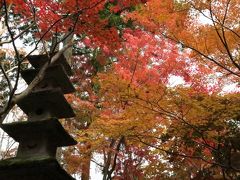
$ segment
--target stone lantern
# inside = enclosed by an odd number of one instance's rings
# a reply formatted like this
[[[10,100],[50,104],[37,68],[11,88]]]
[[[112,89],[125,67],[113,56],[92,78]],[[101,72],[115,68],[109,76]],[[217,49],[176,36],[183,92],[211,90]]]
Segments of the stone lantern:
[[[28,116],[28,120],[23,122],[17,122],[5,124],[1,124],[1,128],[16,141],[19,142],[19,145],[16,157],[0,161],[0,180],[17,180],[21,179],[28,180],[66,180],[74,179],[64,170],[63,170],[56,159],[56,151],[58,147],[69,146],[77,144],[77,143],[64,129],[58,119],[63,118],[69,118],[74,117],[74,113],[71,107],[65,99],[64,94],[71,93],[75,90],[68,77],[73,74],[70,67],[63,55],[55,62],[55,63],[48,67],[42,81],[38,83],[38,84],[28,96],[23,99],[17,104]],[[22,71],[21,75],[28,84],[35,78],[41,68],[50,59],[45,55],[33,55],[28,58],[29,62],[35,68]]]

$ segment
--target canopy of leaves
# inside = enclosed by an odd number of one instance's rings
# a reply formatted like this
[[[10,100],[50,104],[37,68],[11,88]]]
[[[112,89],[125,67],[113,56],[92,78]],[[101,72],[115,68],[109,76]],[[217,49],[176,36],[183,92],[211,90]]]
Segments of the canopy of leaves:
[[[5,7],[1,14],[3,19],[7,12],[9,23],[12,27],[5,37],[1,37],[1,45],[13,33],[12,40],[18,39],[18,33],[23,32],[27,34],[20,34],[21,39],[36,46],[35,51],[41,43],[43,51],[57,50],[57,46],[62,43],[72,35],[73,46],[72,65],[75,74],[72,79],[77,91],[74,95],[66,96],[77,114],[76,118],[63,124],[80,143],[76,146],[63,151],[65,166],[71,174],[80,174],[85,178],[89,172],[90,161],[94,162],[102,169],[103,179],[226,179],[239,179],[239,135],[240,99],[238,86],[239,80],[239,38],[239,0],[214,0],[210,1],[200,0],[177,1],[171,0],[151,0],[147,1],[133,0],[66,0],[62,1],[30,0],[6,0],[1,2],[1,8]],[[225,86],[236,83],[236,91],[222,93]],[[95,158],[96,154],[103,158],[102,162]],[[2,84],[7,85],[7,78]],[[180,79],[181,82],[172,83]]]

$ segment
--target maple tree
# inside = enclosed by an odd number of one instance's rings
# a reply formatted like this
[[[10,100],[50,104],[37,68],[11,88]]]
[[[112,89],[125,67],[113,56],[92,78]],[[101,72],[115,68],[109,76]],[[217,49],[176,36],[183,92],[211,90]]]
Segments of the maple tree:
[[[164,177],[167,179],[171,177],[186,178],[198,178],[202,177],[215,178],[221,177],[226,178],[236,178],[238,175],[234,166],[236,165],[231,156],[237,156],[231,151],[239,151],[232,139],[238,137],[237,128],[238,118],[238,93],[233,95],[217,95],[221,91],[223,87],[216,73],[222,70],[217,66],[207,66],[201,61],[193,55],[188,53],[182,56],[178,54],[176,39],[167,37],[171,41],[166,40],[166,35],[164,41],[157,46],[156,37],[161,38],[158,31],[153,37],[147,33],[137,30],[132,33],[128,31],[124,36],[131,42],[125,44],[126,48],[121,50],[116,67],[117,74],[100,76],[100,80],[104,81],[102,91],[108,94],[103,96],[105,100],[103,107],[108,107],[101,117],[92,123],[92,129],[86,139],[93,138],[92,144],[103,149],[99,152],[106,154],[105,167],[111,167],[111,163],[113,167],[121,167],[116,173],[115,178],[129,177],[130,171],[138,172],[134,177],[148,177],[147,172],[151,173],[152,177]],[[154,166],[146,171],[140,168],[141,161],[134,162],[140,166],[134,171],[134,165],[131,169],[124,170],[124,163],[130,160],[121,158],[124,147],[120,153],[118,146],[114,144],[119,142],[124,136],[125,142],[120,146],[126,146],[127,138],[130,144],[137,141],[132,137],[138,137],[136,139],[147,146],[139,151],[145,151],[140,158],[146,158],[152,153],[145,149],[150,147],[155,148],[158,156],[161,154],[162,159],[166,158],[171,163],[165,163],[165,165],[159,165],[159,159],[148,161]],[[165,86],[169,79],[169,75],[175,75],[182,76],[190,88],[172,90]],[[167,47],[172,50],[169,54],[162,51],[163,47]],[[209,78],[212,75],[217,82],[215,85]],[[108,145],[102,146],[108,138],[111,140]],[[114,153],[110,153],[110,157],[106,151],[109,147],[114,150],[107,150]],[[137,157],[133,148],[130,155]],[[123,86],[120,86],[120,80],[125,79]],[[139,16],[141,18],[143,14],[134,14],[135,18]],[[116,156],[119,156],[118,166],[116,164]],[[160,130],[157,125],[160,120]],[[100,134],[95,132],[99,128]],[[134,147],[142,146],[138,143]],[[175,176],[170,176],[172,171]],[[166,95],[166,101],[162,100]],[[112,172],[110,168],[107,173]],[[177,57],[175,62],[173,57]],[[226,108],[230,108],[226,113]],[[97,138],[101,142],[96,142]],[[170,164],[174,167],[170,169]],[[157,171],[161,167],[161,172]],[[183,165],[186,169],[181,168]],[[181,64],[181,56],[183,60]],[[122,174],[118,177],[118,173]],[[156,116],[158,120],[156,123]]]
[[[109,1],[105,0],[81,1],[70,0],[62,1],[48,1],[44,0],[38,1],[8,0],[4,0],[0,2],[1,8],[1,17],[4,21],[4,26],[1,33],[1,45],[11,44],[14,50],[15,56],[11,61],[15,62],[16,66],[10,71],[3,65],[11,59],[7,55],[1,59],[1,68],[4,80],[10,90],[6,93],[5,101],[1,102],[0,115],[1,113],[1,124],[5,116],[17,101],[27,95],[42,78],[45,70],[50,64],[44,66],[40,71],[37,79],[32,82],[21,94],[15,94],[19,83],[19,75],[24,63],[25,59],[34,52],[45,53],[49,55],[49,61],[54,62],[61,54],[66,52],[69,47],[73,46],[74,63],[78,62],[77,68],[82,65],[85,68],[80,68],[75,77],[76,86],[79,85],[79,92],[85,82],[89,82],[91,76],[99,67],[99,63],[95,58],[100,56],[95,56],[96,53],[108,54],[118,48],[120,40],[119,32],[126,27],[131,25],[131,22],[125,23],[120,16],[120,12],[131,10],[135,4],[142,2],[140,1]],[[19,39],[24,43],[25,47],[31,46],[32,50],[26,54],[21,54],[16,44]],[[64,46],[60,51],[53,56],[52,53],[59,50],[59,46],[62,42]],[[86,88],[81,91],[86,92]],[[78,82],[79,78],[82,82]]]
[[[225,75],[232,74],[238,79],[239,75],[239,49],[238,45],[239,39],[239,26],[236,25],[239,18],[239,2],[236,0],[222,0],[200,1],[191,0],[189,1],[184,1],[164,0],[160,2],[156,0],[151,0],[146,5],[139,8],[139,13],[132,13],[129,18],[132,18],[138,24],[151,31],[163,34],[167,37],[180,44],[184,48],[190,49],[192,53],[192,57],[204,62],[211,67],[214,67],[216,71],[219,71]]]
[[[229,177],[236,176],[234,165],[235,161],[231,163],[231,151],[235,150],[235,145],[220,146],[223,144],[231,142],[233,137],[238,137],[235,133],[238,114],[238,94],[222,96],[217,94],[223,89],[220,80],[215,86],[204,78],[192,71],[192,68],[197,69],[203,65],[201,63],[187,61],[189,53],[178,51],[178,46],[171,41],[159,36],[157,37],[143,31],[128,31],[122,37],[126,37],[123,48],[118,55],[118,62],[114,65],[114,69],[108,73],[98,74],[95,86],[100,86],[98,105],[102,111],[94,118],[88,128],[80,132],[80,142],[88,142],[88,148],[84,149],[80,148],[80,154],[84,154],[84,152],[97,152],[104,155],[104,164],[97,164],[102,168],[105,179],[112,177],[126,179],[131,179],[131,176],[141,178],[156,178],[160,177],[171,178],[209,177],[225,176],[226,172]],[[185,87],[173,88],[168,86],[171,75],[181,76],[185,81]],[[202,67],[206,76],[214,74],[214,71],[206,67]],[[168,161],[164,163],[159,163],[159,155],[162,161]],[[185,170],[178,168],[184,166]],[[175,175],[171,176],[172,171]],[[149,166],[145,165],[146,161]],[[193,163],[195,168],[192,168]]]
[[[142,1],[106,1],[102,0],[98,1],[47,1],[43,0],[39,1],[7,0],[1,1],[1,17],[4,21],[4,25],[0,45],[11,44],[15,52],[15,56],[12,61],[16,62],[16,67],[9,72],[2,64],[9,60],[7,56],[3,57],[1,64],[1,69],[9,90],[5,101],[1,102],[1,124],[9,110],[21,99],[25,97],[43,77],[46,69],[50,64],[45,64],[37,76],[39,76],[20,94],[15,94],[19,83],[20,72],[25,59],[30,55],[37,50],[41,53],[45,53],[49,55],[49,62],[53,63],[62,53],[66,53],[67,49],[73,45],[73,50],[74,60],[78,61],[77,67],[84,66],[83,71],[79,70],[76,77],[74,77],[76,84],[80,86],[79,91],[82,87],[82,83],[76,81],[83,76],[82,81],[89,82],[89,76],[95,74],[101,64],[100,56],[105,57],[105,54],[110,55],[112,51],[120,48],[121,32],[124,28],[131,26],[131,21],[125,23],[119,13],[133,10],[135,5]],[[32,50],[26,54],[21,54],[16,44],[19,39],[26,45],[34,46]],[[62,42],[65,46],[53,56],[52,52],[58,51],[58,47]],[[15,76],[9,76],[9,73],[13,73]],[[86,92],[86,88],[82,91]],[[91,62],[87,62],[89,59]]]
[[[79,1],[72,0],[60,1],[51,1],[51,2],[43,0],[39,1],[5,0],[1,2],[2,11],[0,16],[4,18],[6,29],[6,36],[2,38],[1,45],[11,43],[16,53],[16,60],[19,64],[19,66],[16,78],[18,80],[21,62],[37,49],[45,53],[48,53],[50,58],[55,59],[61,53],[66,53],[65,51],[74,44],[75,54],[82,55],[87,45],[91,50],[90,54],[95,49],[100,49],[103,54],[107,53],[107,54],[119,48],[121,38],[119,34],[124,28],[131,25],[131,22],[123,22],[120,12],[130,11],[135,5],[141,3],[141,1],[109,1],[105,0]],[[16,102],[30,91],[36,82],[31,83],[26,91],[19,96],[14,96],[18,82],[16,79],[16,83],[13,86],[9,102],[1,113],[2,115],[6,113],[10,106],[13,106]],[[21,57],[16,46],[16,42],[14,42],[20,38],[27,44],[33,45],[33,49],[26,56]],[[52,53],[59,50],[58,49],[61,42],[66,46],[53,57]]]
[[[236,129],[238,113],[238,94],[228,95],[223,96],[218,94],[221,89],[221,85],[213,91],[208,88],[202,91],[207,86],[207,80],[196,84],[194,75],[191,70],[190,64],[187,65],[183,62],[181,66],[175,66],[175,63],[168,65],[174,60],[175,54],[170,51],[164,55],[164,52],[170,47],[161,45],[161,50],[152,49],[150,39],[142,38],[148,42],[150,49],[149,52],[146,46],[143,53],[141,49],[146,45],[141,43],[142,39],[136,38],[131,34],[127,34],[133,38],[128,38],[129,44],[126,41],[126,49],[130,54],[120,52],[119,62],[115,66],[116,70],[111,73],[99,75],[98,81],[100,84],[103,101],[101,104],[103,110],[100,116],[91,124],[87,135],[83,134],[81,140],[86,141],[90,141],[93,149],[105,154],[106,158],[114,165],[114,157],[118,156],[115,178],[128,178],[129,173],[133,173],[135,177],[150,177],[155,178],[164,176],[166,179],[175,177],[183,179],[193,177],[210,177],[225,176],[226,172],[229,177],[237,175],[234,171],[234,161],[231,165],[231,151],[235,151],[236,145],[232,144],[232,138],[237,136]],[[172,88],[167,86],[169,75],[176,74],[176,70],[178,75],[188,80],[186,87]],[[124,169],[126,162],[130,163],[128,157],[134,155],[136,162],[132,161],[131,168]],[[156,55],[152,52],[162,52],[163,59],[156,59]],[[117,145],[123,137],[125,141],[121,143],[122,148],[120,153]],[[164,158],[168,163],[159,163],[159,155],[164,162]],[[131,150],[128,156],[126,155],[125,148]],[[149,166],[141,167],[147,160]],[[177,55],[177,60],[181,60],[181,55]],[[176,176],[170,176],[172,170]],[[132,49],[137,46],[138,52]],[[213,73],[209,70],[204,72],[207,77],[206,72]],[[179,167],[185,166],[185,170]],[[133,165],[138,163],[138,167]],[[109,157],[108,151],[112,156]],[[220,172],[223,168],[223,174]],[[168,44],[165,39],[164,43]],[[155,57],[154,61],[151,56]],[[192,84],[194,86],[187,87]],[[105,141],[109,138],[109,142]],[[151,148],[155,148],[154,152]],[[157,171],[161,168],[161,172]],[[193,163],[195,168],[192,168]],[[119,177],[116,174],[120,173]]]
[[[123,148],[119,154],[119,171],[124,173],[120,177],[126,176],[131,171],[136,170],[142,172],[135,177],[146,177],[151,176],[153,179],[159,177],[188,179],[205,173],[214,176],[221,175],[221,168],[228,174],[235,162],[233,160],[231,165],[229,158],[231,157],[230,152],[237,148],[232,140],[239,135],[236,134],[237,128],[235,122],[237,124],[239,96],[235,95],[221,96],[202,94],[191,89],[187,88],[168,89],[162,85],[144,86],[140,88],[132,88],[128,86],[128,81],[122,81],[121,78],[109,74],[102,76],[106,77],[102,81],[103,92],[106,99],[103,103],[104,110],[106,107],[106,112],[95,121],[91,125],[87,136],[83,135],[81,139],[95,139],[91,144],[94,149],[101,148],[106,151],[109,147],[105,145],[107,137],[117,141],[122,137],[126,138],[123,147],[132,149],[129,154],[137,161],[131,165],[138,164],[135,168],[124,170],[124,163],[129,162],[128,156],[125,153]],[[175,175],[171,177],[171,170]]]
[[[15,60],[18,68],[14,72],[16,76],[12,78],[15,82],[13,89],[8,81],[9,77],[5,74],[5,83],[11,88],[8,97],[1,115],[5,113],[16,101],[15,91],[18,83],[18,74],[23,61],[30,54],[38,49],[42,53],[48,53],[53,62],[56,57],[50,54],[59,50],[59,46],[62,42],[65,47],[56,54],[66,53],[70,46],[71,65],[76,74],[71,78],[77,89],[76,94],[67,96],[77,115],[75,119],[64,124],[66,128],[78,139],[79,145],[63,150],[65,168],[72,174],[81,174],[82,179],[89,179],[90,161],[94,162],[102,169],[103,179],[191,179],[211,178],[236,179],[239,175],[238,157],[239,147],[237,140],[239,136],[239,96],[238,91],[227,94],[222,94],[223,87],[228,83],[237,83],[239,76],[239,27],[237,23],[239,16],[238,12],[239,8],[237,0],[192,1],[154,0],[145,1],[131,0],[102,0],[78,1],[74,0],[56,1],[45,1],[2,0],[0,5],[2,9],[1,16],[5,21],[6,29],[6,35],[1,38],[0,45],[11,43],[15,50]],[[22,57],[15,45],[15,41],[20,38],[27,45],[32,44],[34,50]],[[182,84],[176,86],[170,84],[174,78],[181,78]],[[211,21],[206,24],[199,21],[200,15]],[[95,155],[99,155],[104,158],[102,163],[95,159]],[[24,95],[32,89],[30,88],[25,91]],[[3,68],[3,74],[7,71]]]

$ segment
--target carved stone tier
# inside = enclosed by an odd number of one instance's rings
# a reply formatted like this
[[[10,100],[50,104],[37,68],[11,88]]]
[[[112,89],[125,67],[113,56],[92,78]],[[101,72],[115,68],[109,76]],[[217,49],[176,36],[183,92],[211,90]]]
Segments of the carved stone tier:
[[[45,89],[51,87],[55,88],[59,86],[64,94],[71,93],[75,91],[75,89],[69,79],[62,65],[53,65],[46,70],[46,73],[43,80],[37,85],[35,89]],[[36,76],[39,71],[40,70],[33,69],[29,69],[21,72],[21,74],[23,78],[27,83],[29,85]]]
[[[76,145],[77,143],[65,130],[57,119],[52,118],[48,119],[39,121],[29,121],[10,123],[6,124],[2,124],[2,129],[10,136],[16,141],[19,142],[19,146],[17,156],[21,158],[24,157],[47,156],[55,157],[57,147]]]
[[[40,91],[35,91],[31,93],[26,97],[16,104],[28,115],[29,119],[29,120],[33,120],[35,121],[39,120],[53,117],[58,118],[70,118],[75,116],[74,112],[69,104],[66,100],[60,88],[56,88],[52,89],[53,88],[49,89],[48,89]]]
[[[47,55],[32,55],[28,57],[28,59],[30,63],[34,68],[39,69],[47,62],[50,60]],[[63,65],[64,68],[66,72],[69,76],[72,75],[72,71],[71,68],[66,59],[63,54],[62,56],[61,54],[60,58],[53,64],[59,64]],[[51,57],[54,55],[50,56]]]
[[[4,160],[0,162],[0,179],[3,180],[20,180],[18,179],[27,180],[74,180],[74,178],[72,177],[64,170],[62,168],[59,164],[55,158],[47,157],[44,156],[42,157],[22,158],[16,158]]]
[[[61,55],[59,59],[50,66],[46,71],[46,73],[43,79],[27,96],[20,100],[17,104],[28,116],[28,121],[2,124],[0,126],[4,131],[16,141],[19,142],[19,145],[16,157],[0,161],[0,180],[17,180],[21,179],[26,180],[74,180],[59,164],[55,158],[57,147],[76,145],[77,143],[65,130],[57,118],[70,118],[75,116],[72,108],[65,98],[63,93],[70,93],[75,90],[68,77],[73,74],[70,67],[63,55]],[[26,70],[22,72],[22,76],[28,84],[34,79],[41,68],[46,63],[50,63],[51,58],[46,55],[34,55],[27,58],[35,69]]]

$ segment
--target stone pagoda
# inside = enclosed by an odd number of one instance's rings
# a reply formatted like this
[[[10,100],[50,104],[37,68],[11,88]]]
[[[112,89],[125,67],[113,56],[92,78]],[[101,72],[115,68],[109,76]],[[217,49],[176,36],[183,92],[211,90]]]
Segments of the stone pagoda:
[[[62,168],[56,159],[56,151],[58,147],[69,146],[77,144],[77,143],[64,129],[58,119],[63,118],[69,118],[74,117],[74,113],[71,107],[65,99],[64,94],[71,93],[75,90],[68,77],[73,74],[72,73],[71,69],[64,56],[62,55],[59,59],[49,66],[45,73],[43,80],[38,83],[38,84],[29,95],[16,104],[29,116],[27,121],[2,124],[1,127],[6,133],[19,143],[19,145],[16,157],[0,161],[0,180],[17,180],[21,179],[26,180],[70,180],[74,179],[64,170]],[[21,72],[22,77],[29,85],[36,76],[43,65],[49,61],[48,55],[33,55],[28,58],[30,63],[35,69],[28,69]]]

